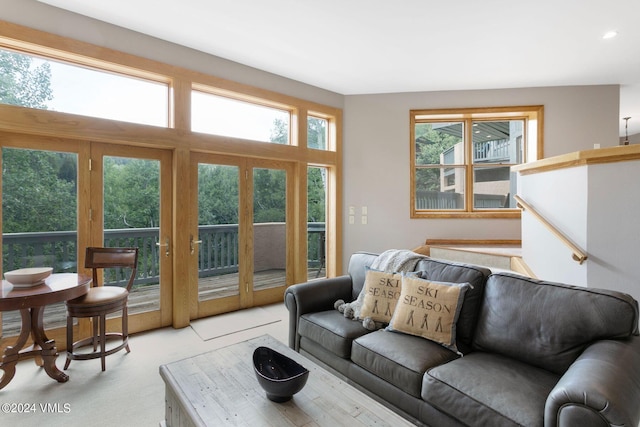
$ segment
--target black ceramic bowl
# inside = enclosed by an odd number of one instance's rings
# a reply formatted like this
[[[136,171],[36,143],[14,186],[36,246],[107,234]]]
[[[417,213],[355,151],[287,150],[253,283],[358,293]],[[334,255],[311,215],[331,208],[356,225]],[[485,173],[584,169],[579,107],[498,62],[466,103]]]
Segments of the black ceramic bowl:
[[[259,383],[266,393],[267,398],[275,402],[285,402],[291,399],[293,395],[301,390],[307,382],[309,371],[305,368],[293,360],[267,347],[257,347],[253,354],[254,369]]]

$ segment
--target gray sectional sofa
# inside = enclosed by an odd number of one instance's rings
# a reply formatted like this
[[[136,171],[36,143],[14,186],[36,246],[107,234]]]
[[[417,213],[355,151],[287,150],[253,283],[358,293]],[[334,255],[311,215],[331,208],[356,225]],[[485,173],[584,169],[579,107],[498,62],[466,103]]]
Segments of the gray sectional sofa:
[[[612,291],[545,282],[505,273],[492,274],[485,268],[422,257],[414,267],[430,280],[472,284],[464,297],[457,325],[456,341],[458,353],[422,337],[382,329],[375,331],[366,330],[361,322],[346,318],[333,307],[336,300],[353,301],[360,294],[365,278],[365,266],[370,266],[377,257],[375,253],[356,253],[351,256],[347,275],[290,286],[285,293],[285,303],[289,313],[289,344],[291,348],[329,367],[341,376],[416,423],[432,426],[624,426],[637,427],[640,420],[640,338],[638,334],[638,303],[628,295]]]

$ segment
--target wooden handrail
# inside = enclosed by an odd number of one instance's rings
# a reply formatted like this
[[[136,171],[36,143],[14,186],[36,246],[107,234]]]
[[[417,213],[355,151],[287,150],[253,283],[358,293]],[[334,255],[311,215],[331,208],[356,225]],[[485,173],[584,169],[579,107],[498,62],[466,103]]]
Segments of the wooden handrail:
[[[583,251],[568,238],[564,234],[548,221],[530,205],[525,202],[520,196],[514,194],[514,198],[519,206],[524,210],[528,210],[537,219],[562,242],[573,252],[572,257],[573,259],[581,264],[587,259],[587,254]]]

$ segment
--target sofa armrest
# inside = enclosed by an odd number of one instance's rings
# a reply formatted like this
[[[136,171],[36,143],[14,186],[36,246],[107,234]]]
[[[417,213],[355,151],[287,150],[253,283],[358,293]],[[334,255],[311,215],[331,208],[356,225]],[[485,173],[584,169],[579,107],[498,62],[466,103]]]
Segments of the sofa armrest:
[[[290,286],[285,292],[284,303],[289,312],[289,346],[298,352],[299,347],[298,320],[300,316],[306,313],[324,311],[334,309],[334,304],[338,299],[342,299],[346,302],[351,302],[352,298],[352,281],[350,275],[345,275],[334,278],[322,279],[294,285]]]
[[[640,350],[640,337],[633,336],[626,340],[606,340],[598,341],[588,347],[568,369],[551,392],[546,402],[544,423],[545,427],[580,426],[626,426],[637,427],[640,420]]]

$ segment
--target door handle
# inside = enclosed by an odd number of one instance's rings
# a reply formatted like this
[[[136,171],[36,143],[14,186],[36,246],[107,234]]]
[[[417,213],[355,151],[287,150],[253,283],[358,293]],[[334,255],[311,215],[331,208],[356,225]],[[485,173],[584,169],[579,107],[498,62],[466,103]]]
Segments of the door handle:
[[[193,235],[190,235],[190,253],[193,254],[194,254],[195,250],[195,245],[198,244],[202,243],[202,240],[194,240]]]
[[[158,242],[157,241],[156,246],[161,247],[165,247],[165,256],[169,258],[170,252],[169,238],[167,237],[164,244],[162,244]]]

